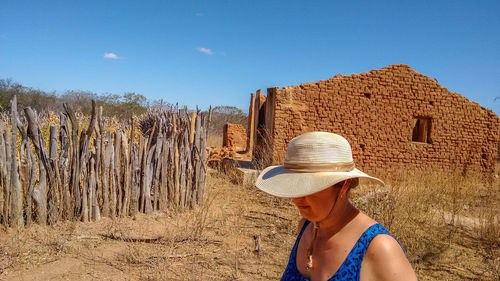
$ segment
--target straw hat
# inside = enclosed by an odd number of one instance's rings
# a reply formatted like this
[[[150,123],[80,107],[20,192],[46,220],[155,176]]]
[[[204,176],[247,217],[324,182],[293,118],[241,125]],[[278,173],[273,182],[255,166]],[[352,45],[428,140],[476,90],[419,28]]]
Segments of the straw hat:
[[[272,166],[268,167],[261,172],[256,181],[256,187],[269,194],[280,197],[289,198],[293,198],[307,196],[323,190],[344,180],[352,178],[365,178],[379,183],[384,185],[383,181],[377,178],[370,176],[355,168],[352,156],[351,146],[345,138],[337,134],[325,132],[309,132],[296,137],[289,142],[284,163],[282,166]]]

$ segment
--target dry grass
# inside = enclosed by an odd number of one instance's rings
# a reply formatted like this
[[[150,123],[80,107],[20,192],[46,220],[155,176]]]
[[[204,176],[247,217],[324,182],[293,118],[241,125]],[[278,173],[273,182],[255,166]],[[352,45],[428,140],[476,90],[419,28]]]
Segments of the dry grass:
[[[500,187],[498,183],[490,184],[481,183],[479,175],[463,176],[457,173],[446,175],[431,172],[405,173],[392,173],[387,189],[368,192],[352,192],[353,200],[356,205],[385,226],[396,236],[405,248],[409,258],[418,275],[420,280],[499,280],[500,252],[500,228],[499,217]]]
[[[28,229],[0,229],[0,280],[278,280],[288,260],[290,250],[293,245],[299,216],[291,201],[278,199],[259,192],[251,186],[232,185],[228,177],[210,169],[205,201],[203,205],[192,210],[181,212],[174,210],[167,213],[113,220],[106,218],[94,223],[64,222],[54,226],[40,227],[35,225]],[[498,184],[491,186],[482,185],[473,177],[445,177],[441,175],[394,174],[388,180],[388,188],[377,192],[360,189],[354,191],[351,195],[355,204],[381,222],[395,234],[404,246],[420,280],[498,280],[499,264],[499,230],[498,217],[500,193]],[[254,252],[254,239],[258,235],[261,239],[261,252]],[[137,238],[154,238],[152,243],[132,242]]]
[[[213,134],[209,134],[207,138],[207,147],[222,147],[223,145],[223,136],[221,135]]]

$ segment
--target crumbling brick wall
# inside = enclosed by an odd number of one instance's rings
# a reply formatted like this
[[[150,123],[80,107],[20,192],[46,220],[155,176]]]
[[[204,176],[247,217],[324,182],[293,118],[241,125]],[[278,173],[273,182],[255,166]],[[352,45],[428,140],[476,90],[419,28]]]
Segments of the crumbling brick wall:
[[[365,73],[347,76],[339,75],[327,80],[282,88],[269,88],[267,94],[265,123],[272,136],[272,163],[283,163],[287,143],[294,137],[309,131],[326,131],[341,134],[350,142],[357,167],[376,174],[384,169],[396,166],[412,168],[424,168],[436,167],[449,170],[462,169],[478,169],[486,173],[493,173],[498,154],[499,132],[500,119],[491,111],[468,99],[441,86],[435,80],[416,72],[406,65],[393,65]],[[422,129],[426,134],[415,139]]]
[[[246,150],[247,144],[247,134],[245,128],[239,124],[234,124],[228,123],[224,125],[223,132],[223,147],[230,147],[234,148],[234,150],[238,151],[242,151]]]
[[[223,159],[244,160],[249,160],[252,154],[247,152],[247,134],[245,129],[241,124],[236,124],[226,123],[223,128],[223,147],[210,148],[208,160],[211,161],[218,161]]]

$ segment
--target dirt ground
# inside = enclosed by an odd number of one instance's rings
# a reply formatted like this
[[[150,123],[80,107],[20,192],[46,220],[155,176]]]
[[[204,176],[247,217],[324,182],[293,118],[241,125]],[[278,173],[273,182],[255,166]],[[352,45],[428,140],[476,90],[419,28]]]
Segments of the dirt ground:
[[[299,215],[290,200],[276,199],[260,192],[250,186],[245,187],[231,184],[227,178],[211,169],[204,204],[192,210],[182,211],[171,210],[167,213],[159,213],[149,216],[139,214],[135,218],[103,219],[93,223],[67,222],[45,227],[34,225],[27,229],[0,229],[0,280],[278,280],[286,266],[290,250],[294,242]],[[491,270],[498,270],[484,265],[484,257],[474,249],[474,236],[465,229],[461,234],[463,243],[454,245],[438,256],[430,256],[415,265],[420,280],[495,280],[497,275]],[[260,251],[255,250],[256,240],[260,240]],[[492,249],[492,255],[497,255],[498,249]]]

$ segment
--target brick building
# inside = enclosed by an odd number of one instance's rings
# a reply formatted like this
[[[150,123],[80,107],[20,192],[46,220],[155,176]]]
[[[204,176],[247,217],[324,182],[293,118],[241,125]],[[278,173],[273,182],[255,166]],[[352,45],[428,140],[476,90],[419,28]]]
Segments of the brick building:
[[[500,120],[496,114],[474,102],[439,85],[437,81],[414,71],[409,66],[398,64],[364,73],[345,76],[340,74],[330,79],[282,88],[268,88],[266,97],[258,91],[252,96],[249,114],[248,139],[247,150],[253,151],[253,159],[268,164],[283,163],[287,143],[294,137],[309,131],[326,131],[341,134],[351,143],[353,154],[357,167],[368,172],[377,173],[389,167],[422,168],[436,167],[444,170],[465,169],[476,169],[488,174],[493,173],[498,154]]]

